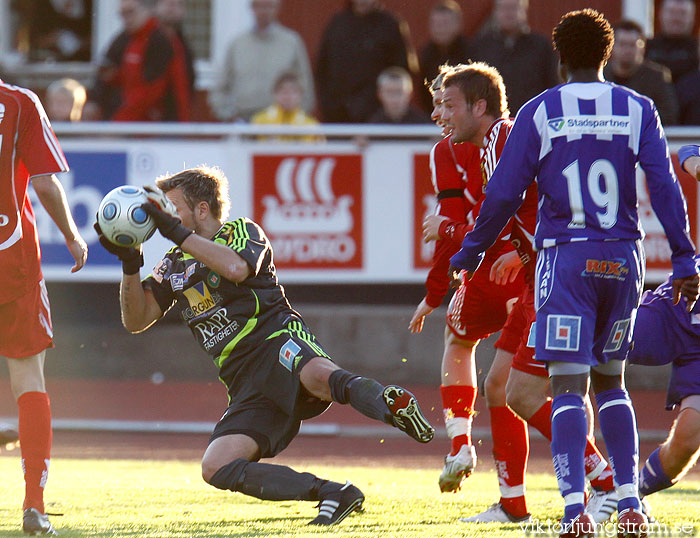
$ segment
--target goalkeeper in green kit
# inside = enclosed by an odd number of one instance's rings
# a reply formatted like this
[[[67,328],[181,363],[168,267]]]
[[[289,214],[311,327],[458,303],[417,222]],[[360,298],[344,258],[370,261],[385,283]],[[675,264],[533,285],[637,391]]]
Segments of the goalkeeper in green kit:
[[[142,206],[153,219],[162,235],[176,244],[143,281],[139,275],[143,260],[140,250],[115,246],[99,232],[102,245],[121,259],[123,267],[120,296],[122,322],[130,333],[143,332],[174,305],[201,347],[211,356],[229,392],[229,406],[215,427],[202,460],[203,479],[218,489],[236,491],[268,501],[303,500],[318,502],[319,515],[309,523],[316,525],[334,525],[362,506],[365,497],[355,485],[332,482],[285,466],[258,462],[281,452],[297,434],[302,420],[319,415],[333,402],[348,404],[366,416],[393,425],[423,444],[435,435],[411,392],[394,385],[383,386],[374,380],[348,372],[335,364],[288,301],[277,279],[271,244],[260,226],[245,217],[228,221],[228,180],[218,168],[199,167],[155,180],[174,206],[176,214],[156,189],[149,189],[149,203]]]

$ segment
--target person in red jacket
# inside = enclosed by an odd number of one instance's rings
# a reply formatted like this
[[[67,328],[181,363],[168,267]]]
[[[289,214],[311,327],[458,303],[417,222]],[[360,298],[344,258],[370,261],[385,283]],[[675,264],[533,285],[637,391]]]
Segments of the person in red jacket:
[[[507,317],[508,305],[519,295],[523,280],[517,276],[520,263],[508,241],[503,238],[489,250],[488,261],[475,279],[461,287],[452,299],[448,309],[440,388],[446,427],[452,445],[439,479],[440,491],[457,491],[476,465],[476,453],[471,441],[471,426],[477,392],[475,364],[475,348],[480,340],[501,329]],[[413,334],[422,331],[424,318],[440,305],[449,287],[449,258],[459,247],[461,240],[450,237],[437,237],[441,221],[449,222],[453,232],[458,225],[470,229],[476,217],[484,186],[479,147],[470,143],[455,144],[446,130],[445,136],[431,151],[431,174],[438,201],[437,214],[427,217],[424,226],[424,240],[429,241],[436,240],[433,264],[426,281],[427,294],[417,307],[409,324],[409,329]],[[442,93],[440,87],[442,80],[453,68],[445,65],[431,86],[434,106],[432,117],[439,126],[442,112]],[[490,278],[491,270],[499,277],[495,282]]]
[[[172,33],[163,28],[154,16],[153,0],[121,0],[120,11],[125,28],[111,43],[99,67],[92,100],[99,106],[101,119],[117,121],[190,121],[190,85],[185,55],[182,44]]]

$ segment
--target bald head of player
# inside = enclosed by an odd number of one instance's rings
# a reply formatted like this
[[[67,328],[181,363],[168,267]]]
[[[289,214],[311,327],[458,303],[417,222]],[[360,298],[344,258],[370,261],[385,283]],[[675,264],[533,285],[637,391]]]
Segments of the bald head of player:
[[[607,19],[597,11],[590,8],[566,13],[554,29],[552,35],[554,47],[560,56],[561,74],[563,80],[570,82],[587,82],[604,80],[602,72],[610,56],[614,42],[614,31]]]
[[[447,130],[451,132],[454,143],[471,142],[482,148],[484,136],[489,127],[495,120],[509,115],[505,86],[498,70],[488,64],[479,62],[457,66],[445,74],[442,85],[442,120]]]

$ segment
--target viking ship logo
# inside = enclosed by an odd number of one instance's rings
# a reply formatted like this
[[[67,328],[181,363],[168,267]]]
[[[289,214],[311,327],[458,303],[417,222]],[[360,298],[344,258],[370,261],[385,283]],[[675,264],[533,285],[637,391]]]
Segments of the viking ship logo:
[[[330,156],[319,159],[311,157],[302,158],[288,157],[281,161],[276,171],[275,182],[277,196],[269,195],[263,197],[262,202],[264,207],[263,226],[269,233],[282,235],[293,234],[324,234],[333,235],[350,233],[353,227],[353,218],[350,208],[353,202],[352,197],[348,195],[335,196],[332,186],[332,176],[337,161]]]

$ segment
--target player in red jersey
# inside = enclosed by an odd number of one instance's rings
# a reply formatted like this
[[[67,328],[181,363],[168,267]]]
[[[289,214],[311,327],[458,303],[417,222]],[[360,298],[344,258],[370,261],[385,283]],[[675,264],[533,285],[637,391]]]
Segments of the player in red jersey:
[[[501,329],[507,315],[507,304],[518,296],[522,283],[517,274],[520,263],[506,239],[502,240],[489,251],[489,259],[474,281],[461,287],[451,301],[448,312],[441,372],[441,392],[446,428],[452,444],[439,480],[441,491],[455,491],[459,489],[464,478],[470,474],[476,464],[476,454],[471,439],[471,426],[477,392],[474,351],[480,340]],[[424,225],[424,237],[426,241],[437,240],[432,267],[426,282],[427,294],[416,309],[408,328],[414,333],[420,332],[425,316],[440,304],[449,286],[448,270],[449,258],[462,242],[454,237],[437,237],[437,227],[442,220],[469,230],[483,195],[483,185],[479,148],[471,143],[456,144],[446,130],[446,136],[431,150],[431,174],[439,204],[437,214],[426,218]],[[454,68],[445,65],[431,87],[434,105],[433,120],[440,123],[442,91],[439,86],[443,77]],[[488,279],[491,271],[503,277],[496,283]]]
[[[40,250],[33,208],[26,193],[30,179],[40,201],[65,238],[67,247],[75,262],[72,273],[82,268],[87,258],[87,248],[74,223],[62,186],[54,174],[68,170],[67,163],[41,104],[35,94],[26,89],[0,82],[0,265],[3,269],[3,278],[0,287],[0,355],[7,358],[12,391],[17,401],[19,413],[19,436],[26,488],[24,501],[23,529],[29,534],[55,534],[44,510],[43,492],[48,472],[52,435],[49,397],[46,393],[43,369],[46,348],[53,346],[49,303],[40,263]]]
[[[499,501],[484,512],[462,520],[468,522],[504,522],[523,521],[529,518],[525,498],[524,480],[529,448],[527,425],[508,406],[525,418],[546,437],[551,439],[550,416],[551,400],[547,398],[548,379],[544,364],[534,360],[534,343],[528,344],[530,328],[535,319],[534,302],[534,276],[535,256],[532,244],[537,214],[537,190],[533,183],[510,226],[510,239],[524,268],[525,287],[510,314],[499,339],[495,345],[497,351],[485,383],[485,391],[490,410],[494,458],[499,477],[501,496]],[[484,64],[472,64],[461,74],[447,75],[444,82],[445,111],[442,117],[453,130],[453,137],[458,140],[478,141],[488,124],[482,139],[482,165],[486,178],[490,177],[496,166],[513,122],[488,112],[488,101],[502,91],[500,77],[495,70]],[[611,470],[590,439],[586,451],[587,474],[595,489],[603,494],[596,496],[599,513],[604,508],[603,503],[613,504],[605,520],[616,507],[609,497],[614,494]],[[447,228],[460,241],[472,227],[445,220],[441,225],[442,234]],[[536,407],[523,412],[518,399],[526,400]],[[494,271],[491,277],[498,281],[499,277]],[[508,382],[508,402],[506,396],[506,382]]]

